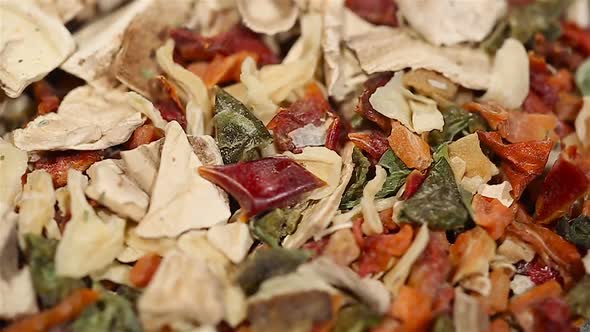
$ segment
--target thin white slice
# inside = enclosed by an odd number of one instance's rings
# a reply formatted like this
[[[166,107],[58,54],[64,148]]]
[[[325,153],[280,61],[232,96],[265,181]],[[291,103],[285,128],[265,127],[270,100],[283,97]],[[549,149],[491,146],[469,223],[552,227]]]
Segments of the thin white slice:
[[[12,207],[16,204],[16,199],[22,189],[21,176],[26,173],[28,160],[27,153],[18,149],[8,142],[0,138],[0,204]]]
[[[314,191],[309,197],[309,199],[318,200],[330,195],[336,190],[340,181],[342,165],[342,159],[335,151],[322,147],[305,147],[300,154],[295,154],[290,152],[286,152],[283,154],[293,159],[317,177],[326,183],[327,185]]]
[[[247,27],[256,32],[271,35],[289,30],[296,22],[299,13],[299,9],[293,0],[237,0],[237,7],[239,12],[242,17],[243,22]]]
[[[138,185],[143,191],[151,195],[158,171],[160,163],[160,156],[164,140],[163,138],[148,144],[141,145],[135,149],[121,152],[121,157],[125,164],[126,172]]]
[[[22,238],[25,234],[29,234],[41,235],[43,231],[50,223],[54,218],[56,198],[51,175],[43,170],[36,170],[27,175],[27,181],[24,187],[19,206],[19,217],[18,224],[19,234],[22,244]]]
[[[246,256],[253,243],[253,240],[250,234],[248,225],[240,222],[234,222],[234,223],[212,226],[207,232],[207,238],[210,243],[220,251],[235,264],[240,263]]]

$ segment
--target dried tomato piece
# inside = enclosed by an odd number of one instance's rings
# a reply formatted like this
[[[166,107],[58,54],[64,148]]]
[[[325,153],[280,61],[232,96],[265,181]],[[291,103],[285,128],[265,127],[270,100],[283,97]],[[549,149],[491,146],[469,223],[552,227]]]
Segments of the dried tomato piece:
[[[381,25],[386,25],[394,27],[398,26],[397,17],[397,7],[394,1],[388,0],[346,0],[345,6],[364,19],[374,24]]]
[[[507,119],[498,125],[498,130],[501,136],[509,142],[514,143],[518,143],[530,141],[536,141],[543,140],[549,137],[556,127],[558,120],[556,116],[552,114],[542,114],[526,113],[518,111],[509,111]]]
[[[64,152],[49,152],[44,155],[37,161],[33,165],[34,169],[42,169],[48,172],[52,177],[55,188],[67,185],[67,173],[70,168],[83,172],[96,162],[102,160],[102,155],[101,151],[66,151]]]
[[[587,193],[590,186],[590,182],[583,170],[571,161],[563,154],[553,166],[545,178],[543,185],[542,191],[536,202],[536,212],[535,221],[544,224],[549,223],[558,218],[566,214],[571,205],[578,199],[582,197]]]
[[[571,22],[563,22],[561,27],[563,35],[563,39],[567,41],[575,48],[581,52],[586,56],[590,56],[590,33],[576,25],[575,23]]]
[[[210,63],[197,62],[195,65],[190,64],[187,68],[203,80],[207,87],[211,88],[216,85],[240,81],[241,70],[242,62],[248,57],[252,57],[255,61],[258,57],[257,54],[246,51],[242,51],[228,56],[216,55]]]
[[[326,135],[326,142],[325,144],[326,148],[330,149],[334,151],[338,151],[341,146],[345,144],[346,140],[346,133],[347,129],[344,126],[339,116],[335,116],[332,123],[331,123]]]
[[[99,293],[91,289],[83,288],[74,291],[73,293],[64,299],[56,306],[52,308],[33,315],[16,322],[3,329],[4,332],[41,332],[48,331],[72,320],[79,316],[87,307],[99,300]]]
[[[542,173],[550,152],[553,146],[553,142],[549,140],[517,143],[511,144],[507,144],[503,143],[500,134],[496,132],[478,132],[478,136],[480,141],[491,149],[495,153],[508,162],[518,170],[526,174],[540,175]]]
[[[511,184],[512,188],[512,194],[515,199],[519,199],[522,194],[526,188],[538,175],[532,174],[527,174],[522,172],[510,163],[505,161],[504,160],[501,164],[500,168],[505,179]]]
[[[449,256],[449,245],[444,232],[430,232],[430,240],[424,251],[413,266],[408,279],[408,285],[417,289],[428,295],[434,299],[437,295],[450,275],[451,269],[451,264]]]
[[[199,172],[202,177],[220,186],[236,199],[247,216],[252,216],[264,211],[279,207],[285,207],[298,201],[304,193],[311,191],[326,184],[290,158],[280,157],[273,157],[258,160],[228,165],[199,167]]]
[[[390,146],[397,157],[402,160],[404,164],[410,168],[414,168],[420,170],[424,170],[429,167],[433,160],[430,151],[430,147],[426,141],[397,121],[391,121],[391,133],[388,139]]]
[[[551,267],[546,264],[537,256],[530,262],[521,262],[516,265],[516,269],[517,273],[528,276],[536,285],[540,285],[551,280],[555,280],[559,282],[563,282],[557,270]]]
[[[368,154],[372,159],[378,161],[382,156],[389,148],[389,144],[387,136],[383,135],[380,131],[373,130],[371,131],[352,133],[348,134],[348,138],[357,147]]]
[[[530,91],[523,103],[523,110],[528,113],[534,113],[547,114],[552,112],[551,108],[545,104],[539,95],[532,91]]]
[[[511,234],[517,238],[529,244],[546,264],[550,267],[556,269],[560,274],[566,286],[570,286],[574,280],[584,273],[584,269],[581,261],[581,257],[575,246],[554,232],[542,226],[530,223],[526,223],[518,221],[513,221],[507,228],[507,234]]]
[[[330,118],[334,117],[331,107],[317,84],[313,83],[306,87],[304,97],[296,101],[287,108],[282,108],[267,125],[268,129],[272,130],[277,148],[283,151],[291,151],[296,148],[288,134],[297,129],[311,124],[318,127],[325,123]]]
[[[428,173],[417,170],[413,170],[406,179],[405,188],[402,197],[405,201],[406,200],[412,197],[418,190],[424,181],[427,177]]]
[[[161,85],[164,91],[165,96],[155,102],[154,105],[159,111],[161,114],[163,119],[167,121],[176,121],[184,128],[186,128],[186,122],[185,109],[180,100],[176,91],[176,89],[166,78],[162,76],[158,76],[157,78]]]
[[[571,319],[572,314],[569,306],[565,299],[558,297],[549,297],[531,305],[531,309],[534,317],[532,331],[539,332],[551,332],[555,331],[566,332],[572,332],[579,330],[573,326]]]
[[[359,262],[358,274],[362,277],[372,273],[384,272],[392,256],[400,257],[408,249],[412,241],[413,232],[412,227],[405,223],[397,234],[384,234],[369,236],[363,239],[362,253]]]
[[[470,112],[477,112],[487,121],[489,126],[493,129],[497,129],[499,125],[505,121],[509,118],[509,113],[504,107],[497,103],[493,102],[483,102],[479,103],[471,102],[464,105],[464,109]]]
[[[162,259],[162,257],[156,254],[146,254],[139,259],[134,265],[130,272],[129,280],[134,286],[142,288],[147,286],[157,271]]]
[[[251,52],[257,55],[258,65],[274,64],[279,62],[278,56],[265,44],[260,35],[255,33],[243,26],[236,25],[227,31],[211,37],[205,37],[196,32],[181,28],[171,30],[170,35],[175,42],[175,48],[176,60],[180,60],[183,63],[189,63],[197,61],[210,61],[217,55],[228,56],[243,51]]]
[[[145,124],[135,129],[135,130],[128,141],[125,144],[125,148],[130,150],[144,144],[148,144],[161,138],[164,137],[164,131],[161,129],[156,127],[152,124]]]
[[[485,229],[494,240],[497,240],[504,235],[505,229],[512,221],[514,218],[512,210],[504,205],[498,200],[489,198],[477,194],[473,197],[472,206],[474,214],[475,223]]]
[[[53,112],[56,112],[60,104],[60,100],[54,88],[45,80],[41,80],[33,83],[33,92],[35,99],[37,103],[37,115],[42,115]]]
[[[383,73],[372,76],[363,84],[364,89],[359,99],[355,112],[359,114],[364,118],[377,124],[385,133],[389,133],[391,129],[391,120],[375,110],[370,103],[369,98],[375,92],[377,88],[384,86],[390,80],[393,75],[392,73]]]

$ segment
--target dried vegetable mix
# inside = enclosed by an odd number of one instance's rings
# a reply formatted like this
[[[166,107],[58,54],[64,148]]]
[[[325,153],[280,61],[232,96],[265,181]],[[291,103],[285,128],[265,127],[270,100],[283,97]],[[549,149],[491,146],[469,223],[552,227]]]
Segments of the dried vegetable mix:
[[[585,331],[590,320],[590,4],[585,0],[486,0],[461,2],[449,0],[232,0],[222,1],[108,0],[30,1],[0,0],[0,25],[8,42],[0,48],[0,331],[141,332],[422,332]]]

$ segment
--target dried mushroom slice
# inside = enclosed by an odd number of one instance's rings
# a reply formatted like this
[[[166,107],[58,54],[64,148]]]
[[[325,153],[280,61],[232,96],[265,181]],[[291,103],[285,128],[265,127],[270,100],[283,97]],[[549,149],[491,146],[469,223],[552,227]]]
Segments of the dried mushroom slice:
[[[492,0],[462,1],[458,3],[454,0],[396,0],[397,4],[401,13],[412,28],[421,33],[424,38],[435,45],[451,45],[463,42],[480,42],[489,34],[497,21],[506,13],[507,7],[506,0]]]
[[[155,1],[142,13],[134,18],[126,29],[122,39],[120,51],[115,58],[111,68],[113,75],[121,82],[133,90],[145,96],[149,96],[149,85],[150,79],[156,76],[159,71],[154,54],[157,49],[164,43],[162,36],[166,35],[166,28],[178,26],[187,21],[187,15],[190,11],[193,1]]]
[[[294,0],[237,0],[237,7],[243,22],[247,27],[256,32],[271,35],[288,30],[294,26],[297,20],[299,13],[299,9]]]
[[[146,10],[156,0],[139,0],[131,3],[122,8],[91,23],[76,33],[74,36],[78,49],[66,62],[62,64],[61,69],[86,81],[94,83],[104,77],[110,76],[109,71],[113,60],[121,45],[126,29],[135,17]]]
[[[8,97],[17,98],[29,84],[42,78],[62,63],[75,50],[75,44],[71,35],[58,19],[45,13],[33,3],[28,1],[4,0],[0,2],[0,57],[0,86],[5,92]]]
[[[364,34],[353,37],[348,42],[348,46],[354,50],[364,71],[370,74],[387,71],[397,71],[408,68],[415,69],[423,68],[438,72],[452,81],[470,89],[485,89],[489,87],[491,71],[491,62],[489,57],[483,50],[475,49],[466,46],[438,47],[432,45],[413,36],[408,29],[393,29],[385,27],[375,28]]]

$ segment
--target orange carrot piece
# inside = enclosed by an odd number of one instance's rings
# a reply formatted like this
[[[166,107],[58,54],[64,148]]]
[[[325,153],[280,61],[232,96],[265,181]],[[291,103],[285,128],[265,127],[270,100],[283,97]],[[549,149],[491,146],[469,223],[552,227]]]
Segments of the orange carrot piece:
[[[502,268],[498,269],[494,269],[490,274],[491,287],[491,291],[489,295],[486,300],[486,303],[488,307],[488,314],[494,314],[508,310],[508,305],[510,289],[510,283],[511,273],[508,269]]]
[[[402,322],[402,331],[406,332],[421,331],[425,331],[432,317],[431,307],[432,309],[432,302],[430,296],[414,288],[407,286],[403,286],[400,290],[399,294],[393,303],[391,311],[392,316],[398,319]]]
[[[531,304],[535,303],[547,298],[554,297],[558,297],[562,293],[562,289],[559,283],[554,280],[552,280],[545,283],[535,287],[524,293],[514,297],[511,299],[509,307],[510,310],[515,316],[530,308]]]
[[[3,332],[44,332],[70,321],[79,316],[87,307],[96,302],[99,298],[99,293],[90,289],[84,288],[76,290],[54,307],[16,322],[4,329]]]
[[[496,318],[498,319],[493,320],[490,326],[489,332],[510,332],[511,330],[509,325],[505,320],[501,318]]]
[[[485,229],[492,238],[496,240],[503,236],[506,228],[514,219],[513,213],[510,208],[503,205],[499,200],[487,198],[477,194],[473,197],[472,205],[475,216],[475,223]]]
[[[160,264],[162,259],[159,255],[155,254],[146,254],[137,261],[131,270],[130,275],[130,279],[131,283],[137,287],[141,287],[142,288],[147,286],[155,274]]]

